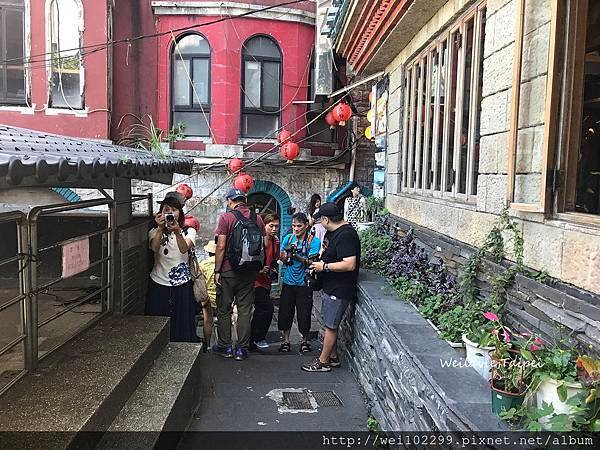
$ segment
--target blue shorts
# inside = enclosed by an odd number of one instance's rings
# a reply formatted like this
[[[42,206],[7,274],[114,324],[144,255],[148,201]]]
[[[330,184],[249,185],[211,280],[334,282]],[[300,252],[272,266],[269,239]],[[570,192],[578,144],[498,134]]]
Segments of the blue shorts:
[[[321,311],[322,320],[325,326],[330,329],[337,330],[344,314],[350,302],[349,300],[339,298],[323,293]]]

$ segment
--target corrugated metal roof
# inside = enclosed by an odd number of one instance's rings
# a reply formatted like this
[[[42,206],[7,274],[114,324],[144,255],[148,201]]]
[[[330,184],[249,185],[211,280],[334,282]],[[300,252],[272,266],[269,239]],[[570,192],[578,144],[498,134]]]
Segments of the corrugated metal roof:
[[[143,179],[148,179],[163,174],[181,173],[190,175],[193,163],[192,158],[168,156],[161,158],[146,151],[88,140],[57,135],[4,125],[0,125],[0,185],[11,186],[21,185],[26,180],[29,185],[36,184],[43,185],[53,180],[83,187],[93,185],[93,181],[102,177],[112,178],[117,177]]]

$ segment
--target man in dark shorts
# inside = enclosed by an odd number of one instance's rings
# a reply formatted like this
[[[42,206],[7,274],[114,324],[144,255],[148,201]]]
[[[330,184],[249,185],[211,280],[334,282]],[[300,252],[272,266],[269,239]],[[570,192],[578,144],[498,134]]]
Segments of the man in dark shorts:
[[[357,232],[349,223],[343,220],[343,213],[335,203],[325,203],[315,215],[315,220],[320,218],[322,224],[327,231],[324,238],[321,261],[312,264],[311,268],[322,280],[323,297],[321,313],[325,328],[323,348],[319,357],[302,366],[303,370],[310,372],[328,372],[333,367],[339,367],[340,363],[337,351],[337,341],[338,327],[349,304],[357,299],[357,282],[360,264],[361,250]]]

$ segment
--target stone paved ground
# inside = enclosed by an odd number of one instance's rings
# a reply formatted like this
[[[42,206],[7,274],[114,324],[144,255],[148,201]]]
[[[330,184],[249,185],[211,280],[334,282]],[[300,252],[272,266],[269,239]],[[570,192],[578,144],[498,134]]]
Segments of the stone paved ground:
[[[299,367],[317,354],[320,344],[317,339],[313,340],[313,352],[308,356],[298,353],[300,337],[295,325],[292,334],[292,353],[284,354],[278,352],[280,335],[276,328],[276,313],[267,339],[271,344],[269,351],[262,353],[252,352],[246,361],[240,362],[210,354],[202,354],[201,401],[200,407],[190,427],[191,431],[366,431],[367,411],[358,385],[345,365],[328,373],[306,373]],[[334,391],[344,406],[317,408],[315,412],[279,412],[277,403],[267,395],[275,389],[305,389],[316,392]],[[185,435],[182,445],[186,447],[193,444],[194,434]],[[314,319],[313,330],[318,330],[319,324]]]

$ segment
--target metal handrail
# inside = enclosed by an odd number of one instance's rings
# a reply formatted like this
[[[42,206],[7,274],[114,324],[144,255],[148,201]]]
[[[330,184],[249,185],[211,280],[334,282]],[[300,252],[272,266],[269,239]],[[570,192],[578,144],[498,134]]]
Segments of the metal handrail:
[[[62,245],[74,240],[84,239],[93,237],[110,232],[112,228],[107,228],[102,230],[101,230],[72,238],[66,239],[52,245],[38,249],[38,254],[49,250],[61,247]]]
[[[14,297],[6,302],[7,303],[0,304],[0,312],[19,302],[20,301],[24,300],[27,296],[25,294],[21,294],[15,297]]]

